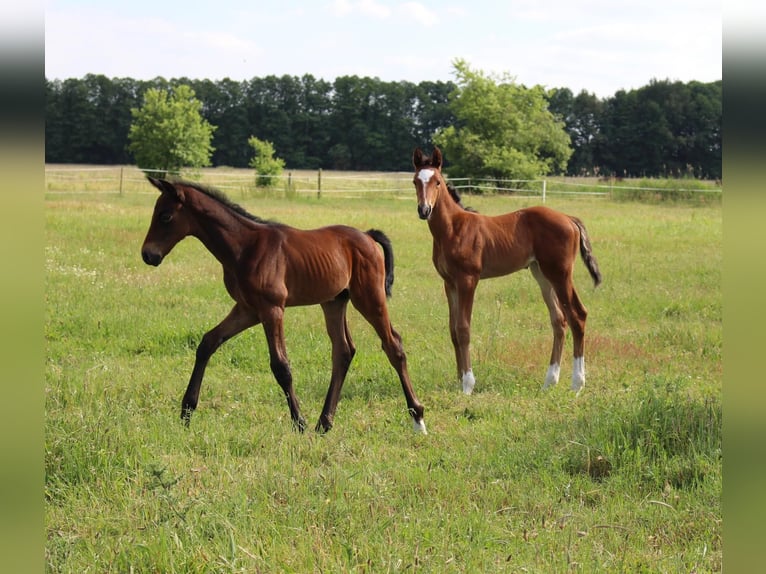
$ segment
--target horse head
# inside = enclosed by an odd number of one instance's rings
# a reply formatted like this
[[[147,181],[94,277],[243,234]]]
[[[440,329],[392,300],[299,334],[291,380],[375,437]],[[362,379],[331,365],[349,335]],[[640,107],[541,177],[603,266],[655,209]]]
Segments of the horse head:
[[[143,262],[157,267],[178,242],[190,233],[190,223],[184,209],[185,195],[182,188],[167,180],[148,177],[147,179],[160,191],[160,195],[155,204],[152,220],[141,250]]]
[[[418,214],[421,219],[426,220],[430,217],[439,195],[446,185],[441,174],[442,156],[440,149],[435,147],[431,156],[427,156],[419,147],[415,149],[413,155],[413,163],[415,170],[413,181],[416,189]]]

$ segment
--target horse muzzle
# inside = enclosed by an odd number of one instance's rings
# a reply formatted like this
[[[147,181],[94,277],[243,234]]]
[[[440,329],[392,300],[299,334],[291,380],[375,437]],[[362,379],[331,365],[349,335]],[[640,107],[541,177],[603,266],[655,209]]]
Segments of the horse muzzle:
[[[419,204],[417,210],[418,208],[418,214],[421,220],[427,220],[430,216],[432,211],[432,207],[427,204]]]
[[[159,253],[144,249],[142,252],[142,258],[145,263],[153,266],[157,266],[163,261],[163,256]]]

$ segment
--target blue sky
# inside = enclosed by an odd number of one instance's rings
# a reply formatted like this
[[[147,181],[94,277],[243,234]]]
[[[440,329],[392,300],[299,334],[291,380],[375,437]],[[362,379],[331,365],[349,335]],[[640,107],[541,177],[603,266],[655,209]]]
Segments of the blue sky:
[[[271,75],[312,76],[330,81],[341,75],[373,76],[385,81],[455,80],[452,62],[461,57],[474,69],[490,74],[514,76],[518,83],[584,90],[602,97],[648,84],[651,79],[715,81],[722,78],[722,2],[707,0],[547,0],[464,1],[454,0],[319,0],[313,2],[298,0],[187,2],[52,0],[45,2],[45,74],[48,79],[80,78],[89,73],[140,79],[181,77],[242,80]]]

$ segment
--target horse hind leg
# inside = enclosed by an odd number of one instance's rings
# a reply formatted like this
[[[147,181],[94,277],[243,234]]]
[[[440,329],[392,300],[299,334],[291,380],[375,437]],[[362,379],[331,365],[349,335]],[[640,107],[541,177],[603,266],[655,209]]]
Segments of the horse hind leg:
[[[355,307],[375,330],[381,341],[383,350],[399,377],[406,400],[409,413],[412,417],[414,430],[419,433],[427,434],[426,426],[424,420],[424,408],[417,398],[411,383],[407,367],[407,362],[400,335],[394,330],[389,317],[382,284],[380,289],[369,290],[365,289],[360,293],[351,292],[351,301]]]
[[[330,383],[322,412],[316,426],[316,432],[327,432],[332,428],[334,416],[347,373],[356,351],[347,323],[346,314],[348,300],[347,296],[321,305],[325,318],[326,329],[332,345],[332,371]]]
[[[560,282],[555,288],[557,297],[561,304],[569,324],[573,339],[573,364],[571,390],[579,394],[585,383],[584,335],[587,316],[587,310],[580,300],[572,282],[570,273],[565,281]]]
[[[552,285],[543,274],[537,262],[530,263],[530,269],[540,288],[542,296],[549,312],[551,326],[553,333],[553,340],[549,364],[544,381],[543,388],[548,388],[558,383],[560,375],[560,369],[567,324],[567,320],[564,313],[561,308],[557,295]]]
[[[571,288],[571,302],[568,307],[569,311],[569,320],[573,338],[573,368],[571,389],[578,394],[585,384],[584,334],[587,316],[587,311],[580,300],[573,286]]]

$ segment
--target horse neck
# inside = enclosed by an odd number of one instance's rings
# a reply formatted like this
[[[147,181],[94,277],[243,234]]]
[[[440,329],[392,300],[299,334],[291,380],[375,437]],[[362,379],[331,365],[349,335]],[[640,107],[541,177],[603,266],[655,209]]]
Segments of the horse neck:
[[[431,216],[428,221],[431,230],[437,232],[448,231],[452,226],[454,217],[459,213],[465,211],[451,196],[447,189],[445,180],[441,179],[438,198],[433,207]]]
[[[225,267],[237,261],[244,247],[244,242],[247,237],[245,229],[252,229],[246,219],[215,199],[195,190],[194,194],[190,194],[187,204],[194,213],[195,224],[190,234],[200,240],[203,244]]]

